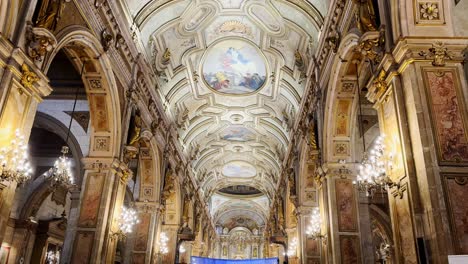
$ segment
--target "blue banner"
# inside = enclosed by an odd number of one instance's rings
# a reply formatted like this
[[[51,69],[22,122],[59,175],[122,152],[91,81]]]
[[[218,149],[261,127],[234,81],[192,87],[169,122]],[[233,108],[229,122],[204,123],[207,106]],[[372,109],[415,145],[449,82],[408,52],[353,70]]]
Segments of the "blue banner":
[[[278,259],[276,258],[260,259],[240,260],[217,259],[198,257],[191,257],[191,263],[194,264],[278,264]]]

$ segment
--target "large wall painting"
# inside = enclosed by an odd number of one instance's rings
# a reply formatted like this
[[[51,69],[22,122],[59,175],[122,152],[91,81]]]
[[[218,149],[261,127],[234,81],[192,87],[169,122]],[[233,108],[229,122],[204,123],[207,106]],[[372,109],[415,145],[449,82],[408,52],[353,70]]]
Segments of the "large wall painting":
[[[358,236],[350,235],[340,235],[340,244],[341,258],[341,263],[346,264],[352,264],[361,263],[360,256],[360,245],[359,238]]]
[[[410,263],[414,264],[418,263],[417,260],[416,250],[414,242],[415,240],[413,232],[413,225],[411,219],[408,196],[406,190],[401,197],[396,193],[393,195],[397,195],[391,198],[395,200],[394,201],[392,210],[394,215],[393,219],[397,219],[394,223],[396,236],[398,237],[401,242],[398,249],[400,252],[404,252],[404,254],[401,254],[403,261],[402,263]]]
[[[447,195],[449,206],[449,210],[452,223],[452,232],[456,240],[457,254],[468,254],[468,204],[460,201],[465,201],[466,194],[468,191],[468,176],[464,175],[450,175],[444,176],[445,182],[445,187]]]
[[[340,232],[357,232],[357,215],[355,201],[355,189],[353,184],[351,180],[345,179],[335,179],[336,200],[338,217],[338,226]]]
[[[149,230],[151,219],[151,214],[149,213],[141,213],[139,217],[140,218],[140,222],[137,226],[136,230],[135,231],[135,235],[134,250],[137,251],[146,251],[147,247],[148,238]]]
[[[463,98],[459,81],[459,77],[455,68],[441,69],[432,69],[424,69],[426,86],[429,91],[429,104],[432,114],[432,119],[437,139],[439,160],[444,163],[464,163],[468,162],[468,143],[466,125],[467,125],[463,115],[466,111],[463,102]]]
[[[85,263],[90,263],[90,259],[92,251],[94,239],[94,232],[84,231],[79,231],[76,236],[74,245],[74,249],[72,255],[72,259],[71,263],[82,264],[80,263],[87,264]]]
[[[78,222],[79,227],[95,227],[97,223],[98,214],[99,210],[102,193],[102,190],[104,185],[105,175],[96,173],[88,173],[85,191],[83,197],[82,205]]]
[[[203,77],[208,86],[216,91],[226,94],[248,94],[257,91],[265,84],[266,76],[266,65],[265,58],[260,53],[258,48],[248,42],[237,39],[230,39],[216,43],[207,51],[203,65]]]
[[[250,164],[246,162],[240,161],[234,161],[225,165],[222,170],[223,175],[229,177],[236,177],[245,178],[252,177],[256,175],[256,171],[255,167]]]

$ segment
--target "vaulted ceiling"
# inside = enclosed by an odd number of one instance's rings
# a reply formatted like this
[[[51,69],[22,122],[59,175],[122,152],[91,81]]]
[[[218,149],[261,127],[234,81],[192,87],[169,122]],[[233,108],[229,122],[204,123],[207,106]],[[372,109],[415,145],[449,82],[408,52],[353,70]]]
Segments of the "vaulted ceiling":
[[[304,90],[305,74],[308,64],[307,58],[312,57],[327,8],[327,0],[292,1],[276,0],[146,0],[127,0],[123,9],[133,25],[139,29],[138,37],[155,72],[159,73],[161,80],[158,90],[167,114],[177,128],[179,142],[192,162],[193,171],[204,195],[211,206],[210,210],[216,223],[223,226],[232,225],[233,220],[255,222],[257,227],[264,225],[268,214],[269,202],[276,191],[284,155],[291,138],[290,132],[299,109]],[[252,187],[261,191],[261,195],[228,195],[218,190],[237,185]]]

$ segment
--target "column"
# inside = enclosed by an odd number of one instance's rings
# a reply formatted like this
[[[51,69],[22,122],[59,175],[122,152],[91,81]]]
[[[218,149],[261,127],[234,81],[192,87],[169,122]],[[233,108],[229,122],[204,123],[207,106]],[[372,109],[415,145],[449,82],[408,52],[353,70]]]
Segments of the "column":
[[[468,254],[468,244],[463,242],[466,238],[462,229],[468,226],[463,222],[468,211],[459,202],[468,190],[465,184],[468,161],[467,123],[467,89],[465,75],[462,65],[462,54],[468,43],[466,39],[441,38],[439,39],[415,38],[398,42],[395,50],[396,68],[384,67],[370,84],[368,98],[373,101],[378,112],[382,132],[386,135],[387,157],[393,160],[393,166],[389,172],[391,178],[396,184],[390,193],[389,198],[397,260],[406,263],[415,263],[426,260],[436,263],[447,263],[447,254]],[[452,211],[456,205],[457,211]]]
[[[29,137],[38,104],[42,101],[42,97],[47,96],[51,91],[47,77],[39,71],[31,61],[21,51],[13,50],[12,45],[0,37],[0,66],[3,70],[0,82],[0,148],[9,147],[17,129],[27,138]],[[0,183],[0,241],[4,241],[4,235],[12,204],[16,188],[16,183],[4,181]],[[12,57],[3,56],[7,54]]]
[[[135,226],[134,231],[134,240],[132,254],[132,263],[142,264],[147,263],[151,263],[151,259],[153,248],[152,246],[155,241],[155,238],[159,214],[159,204],[152,202],[136,202],[137,211],[139,212],[139,218],[140,222]]]
[[[331,251],[330,262],[337,263],[363,263],[362,259],[360,229],[358,218],[359,213],[358,208],[358,193],[353,183],[356,174],[352,164],[344,164],[328,163],[326,167],[328,167],[329,171],[326,182],[327,192],[330,235],[328,241],[331,247]],[[322,216],[328,212],[321,212]]]
[[[124,198],[126,182],[131,172],[126,167],[126,165],[117,160],[109,158],[84,158],[83,161],[86,171],[84,177],[80,201],[80,207],[78,220],[70,263],[113,263],[117,241],[117,238],[113,235],[117,231],[117,217],[120,213],[121,207]]]

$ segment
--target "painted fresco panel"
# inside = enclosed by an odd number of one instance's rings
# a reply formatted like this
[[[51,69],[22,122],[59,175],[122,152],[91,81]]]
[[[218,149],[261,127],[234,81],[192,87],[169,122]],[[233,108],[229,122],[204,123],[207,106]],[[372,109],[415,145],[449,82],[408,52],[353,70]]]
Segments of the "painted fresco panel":
[[[319,250],[319,241],[310,238],[306,238],[306,252],[307,256],[318,256],[320,255]]]
[[[85,264],[90,263],[90,259],[92,251],[93,244],[94,238],[94,232],[77,232],[76,238],[75,240],[74,249],[72,255],[72,259],[71,263],[78,264]]]
[[[456,240],[457,254],[468,254],[468,203],[460,201],[465,201],[466,195],[468,192],[468,176],[456,175],[458,176],[444,176],[445,180],[445,184],[451,220],[452,222],[452,231]]]
[[[438,151],[439,161],[443,163],[468,163],[468,155],[467,122],[463,113],[466,113],[460,86],[459,79],[456,68],[432,69],[424,69],[424,79],[428,92],[429,106],[431,110],[433,126],[434,126],[436,140],[438,144]]]
[[[335,182],[336,200],[338,219],[338,226],[340,232],[357,232],[357,215],[355,201],[355,190],[351,180],[345,179],[336,179]]]
[[[351,106],[351,100],[344,100],[340,99],[337,104],[335,117],[336,117],[335,122],[335,136],[349,136],[349,122]]]
[[[359,238],[358,236],[350,235],[340,235],[340,241],[341,263],[344,264],[354,264],[361,263],[360,248],[360,243]]]
[[[104,182],[105,178],[104,174],[93,173],[89,173],[87,179],[85,190],[85,192],[83,196],[82,205],[80,212],[80,216],[77,224],[81,227],[94,227],[97,225],[97,221]]]
[[[135,264],[145,264],[145,258],[146,254],[144,253],[134,253],[133,256],[132,263]]]
[[[237,39],[233,39],[220,42],[210,47],[206,55],[203,65],[203,76],[206,83],[211,88],[216,91],[226,94],[246,94],[254,92],[263,87],[266,80],[266,64],[264,59],[257,48],[253,44]]]
[[[147,247],[148,236],[151,219],[151,214],[147,213],[143,213],[139,215],[140,219],[140,223],[137,225],[136,232],[134,246],[134,250],[137,251],[146,251]]]
[[[106,95],[96,94],[92,94],[89,98],[90,108],[90,112],[92,116],[91,121],[95,132],[108,132],[109,130],[108,115],[108,111],[106,101]]]

